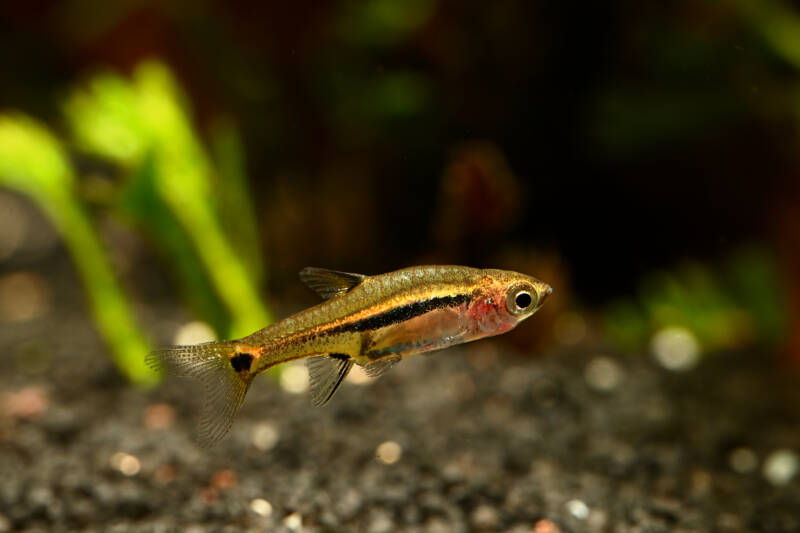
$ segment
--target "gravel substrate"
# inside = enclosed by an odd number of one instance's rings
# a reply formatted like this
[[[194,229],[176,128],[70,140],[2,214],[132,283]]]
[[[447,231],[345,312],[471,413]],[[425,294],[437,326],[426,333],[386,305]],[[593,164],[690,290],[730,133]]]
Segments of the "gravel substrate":
[[[373,383],[346,383],[328,407],[313,409],[306,394],[290,394],[268,378],[258,379],[230,436],[209,452],[196,447],[191,433],[202,399],[199,389],[184,381],[169,381],[153,391],[135,390],[117,377],[83,314],[54,310],[47,318],[20,325],[0,325],[0,531],[102,531],[449,532],[675,532],[800,531],[800,475],[795,475],[800,447],[800,389],[797,375],[778,371],[768,356],[756,353],[720,354],[688,372],[671,374],[645,357],[620,357],[590,345],[533,357],[507,353],[499,341],[488,341],[406,361]]]

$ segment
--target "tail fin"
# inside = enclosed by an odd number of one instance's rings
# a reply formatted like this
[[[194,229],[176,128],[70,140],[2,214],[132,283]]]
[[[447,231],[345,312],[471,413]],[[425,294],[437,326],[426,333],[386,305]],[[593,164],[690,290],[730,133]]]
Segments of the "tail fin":
[[[178,376],[199,379],[205,386],[207,396],[198,428],[198,439],[201,447],[212,447],[227,434],[242,404],[253,376],[245,369],[237,368],[230,362],[235,350],[235,343],[230,341],[202,343],[197,345],[175,346],[153,351],[146,358],[146,364],[157,371],[163,371]]]

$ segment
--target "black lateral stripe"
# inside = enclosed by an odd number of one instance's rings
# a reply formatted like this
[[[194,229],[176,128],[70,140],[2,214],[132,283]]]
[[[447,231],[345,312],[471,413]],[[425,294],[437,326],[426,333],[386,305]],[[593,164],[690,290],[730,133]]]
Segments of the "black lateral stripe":
[[[420,316],[434,310],[449,307],[455,307],[469,302],[471,298],[469,294],[459,294],[457,295],[439,297],[413,302],[355,322],[342,324],[332,329],[329,333],[359,332],[376,330],[391,325],[403,322],[412,318]]]

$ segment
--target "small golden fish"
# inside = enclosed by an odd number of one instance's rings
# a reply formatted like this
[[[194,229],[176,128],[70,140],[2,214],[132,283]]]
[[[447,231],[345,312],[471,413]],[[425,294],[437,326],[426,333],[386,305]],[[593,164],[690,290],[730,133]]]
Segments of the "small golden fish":
[[[375,276],[370,276],[309,267],[300,272],[300,279],[327,301],[275,323],[242,339],[167,348],[150,353],[146,360],[152,368],[181,376],[199,378],[207,387],[208,399],[200,421],[199,438],[201,445],[212,446],[227,433],[254,377],[269,368],[293,360],[308,358],[312,402],[318,406],[328,403],[354,364],[361,365],[369,376],[378,377],[404,357],[507,332],[537,311],[553,290],[548,284],[529,276],[510,271],[452,266],[417,266]]]

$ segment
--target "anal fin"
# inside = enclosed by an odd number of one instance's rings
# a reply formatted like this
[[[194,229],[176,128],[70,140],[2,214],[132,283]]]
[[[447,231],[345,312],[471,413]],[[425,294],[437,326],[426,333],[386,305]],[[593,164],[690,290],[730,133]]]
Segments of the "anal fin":
[[[320,356],[312,357],[307,360],[307,364],[309,373],[309,383],[312,403],[318,407],[324,406],[333,396],[340,386],[353,366],[353,362],[351,358],[344,354],[327,354]]]
[[[363,367],[365,372],[369,377],[378,378],[390,369],[402,359],[400,356],[393,356],[375,361],[368,364]]]

